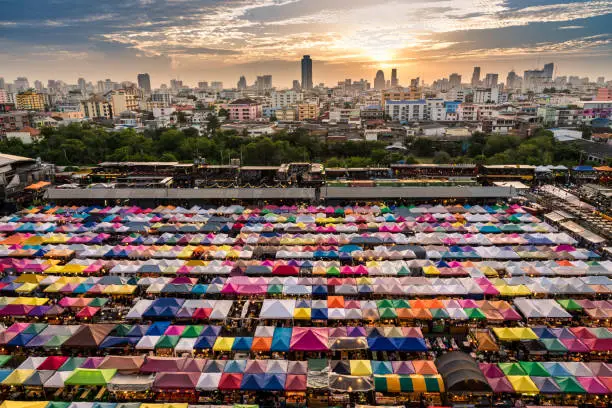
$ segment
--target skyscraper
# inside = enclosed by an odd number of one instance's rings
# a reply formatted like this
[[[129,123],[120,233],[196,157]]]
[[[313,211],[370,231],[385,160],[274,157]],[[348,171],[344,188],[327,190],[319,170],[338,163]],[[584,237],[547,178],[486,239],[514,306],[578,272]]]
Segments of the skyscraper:
[[[461,86],[461,75],[458,74],[458,73],[454,73],[449,76],[449,84],[450,88],[457,88]]]
[[[272,75],[267,74],[269,75],[257,76],[256,83],[256,87],[258,91],[259,92],[263,92],[272,89]]]
[[[299,91],[301,89],[301,85],[299,81],[300,80],[293,80],[292,90]]]
[[[513,70],[508,73],[506,80],[506,88],[511,89],[518,88],[519,86],[520,81],[520,77],[516,74],[514,70]]]
[[[395,68],[392,69],[391,80],[391,86],[394,87],[398,86],[397,69]]]
[[[144,73],[142,74],[138,74],[137,78],[138,86],[141,89],[147,94],[151,93],[151,88],[150,77],[148,73]]]
[[[478,85],[480,81],[480,67],[474,67],[471,83],[472,86],[478,86]]]
[[[86,82],[84,78],[78,78],[78,86],[81,91],[82,91],[86,90],[87,86]]]
[[[304,55],[301,61],[301,71],[302,89],[309,90],[313,88],[312,69],[312,61],[309,55]]]
[[[243,90],[247,88],[247,82],[245,76],[241,76],[237,84],[237,89],[239,90]]]
[[[485,82],[484,87],[489,88],[496,87],[498,83],[498,74],[496,73],[487,73],[485,78]]]
[[[5,89],[5,81],[3,77],[0,77],[0,89]]]
[[[374,82],[374,89],[380,90],[384,89],[386,84],[384,76],[384,72],[382,70],[378,70],[375,77]]]
[[[543,70],[545,76],[548,80],[552,80],[554,71],[554,63],[550,62],[552,63],[545,64]]]

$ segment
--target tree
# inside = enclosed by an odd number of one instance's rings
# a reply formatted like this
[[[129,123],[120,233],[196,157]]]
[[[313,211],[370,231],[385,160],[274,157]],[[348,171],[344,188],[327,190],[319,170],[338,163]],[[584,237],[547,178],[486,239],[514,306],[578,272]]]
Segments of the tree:
[[[416,139],[412,145],[412,148],[415,154],[420,157],[432,157],[434,152],[431,141],[428,139],[420,137]]]
[[[278,120],[275,114],[272,114],[269,119],[270,122],[276,122]]]
[[[220,108],[218,112],[218,116],[228,118],[229,116],[229,111],[223,108]]]
[[[447,152],[443,151],[439,151],[434,154],[433,163],[436,164],[447,164],[451,162],[451,157]]]
[[[211,136],[220,126],[220,124],[219,120],[216,115],[209,114],[207,117],[207,131]]]

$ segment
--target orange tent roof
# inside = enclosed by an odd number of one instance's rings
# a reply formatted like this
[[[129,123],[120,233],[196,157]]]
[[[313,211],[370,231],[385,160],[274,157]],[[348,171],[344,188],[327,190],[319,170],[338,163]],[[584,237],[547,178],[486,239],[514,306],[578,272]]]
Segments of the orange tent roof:
[[[43,181],[39,181],[39,182],[32,184],[26,187],[25,188],[25,189],[32,190],[38,190],[47,186],[51,184],[50,182]]]

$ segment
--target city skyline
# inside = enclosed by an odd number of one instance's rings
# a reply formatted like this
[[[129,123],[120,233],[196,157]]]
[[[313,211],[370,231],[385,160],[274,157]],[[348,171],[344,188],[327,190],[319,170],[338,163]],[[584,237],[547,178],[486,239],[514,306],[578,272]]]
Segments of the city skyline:
[[[3,62],[0,74],[9,82],[20,75],[33,79],[60,79],[73,84],[81,76],[91,81],[106,78],[135,81],[137,72],[149,72],[153,88],[176,77],[191,85],[203,80],[235,83],[242,74],[250,85],[258,75],[273,74],[275,86],[291,87],[293,80],[301,80],[300,61],[303,55],[311,55],[313,62],[313,83],[333,84],[345,78],[373,80],[377,70],[382,69],[389,78],[392,68],[398,68],[399,83],[404,85],[417,76],[429,82],[457,71],[467,83],[474,65],[481,67],[483,73],[498,72],[503,79],[512,68],[518,73],[540,67],[549,60],[554,60],[558,75],[612,76],[612,36],[606,23],[612,12],[612,1],[565,2],[552,0],[464,1],[447,2],[383,1],[374,6],[366,0],[325,2],[318,0],[201,1],[183,0],[179,3],[150,0],[88,4],[67,0],[44,4],[26,0],[16,4],[6,2],[0,21],[0,58]]]

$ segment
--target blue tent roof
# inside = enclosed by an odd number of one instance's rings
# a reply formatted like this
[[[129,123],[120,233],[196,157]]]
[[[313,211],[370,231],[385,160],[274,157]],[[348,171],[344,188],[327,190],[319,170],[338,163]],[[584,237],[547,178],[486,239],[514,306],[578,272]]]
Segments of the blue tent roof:
[[[246,367],[247,360],[229,360],[226,364],[224,370],[225,373],[243,373]]]
[[[102,348],[106,348],[123,347],[127,345],[133,345],[138,344],[139,338],[135,337],[129,337],[107,336],[102,342],[99,347]]]
[[[373,374],[380,375],[394,374],[393,373],[392,363],[389,361],[371,361],[372,370]]]
[[[397,347],[396,343],[392,341],[393,339],[385,337],[377,337],[373,338],[368,338],[368,343],[370,351],[396,351]]]
[[[582,172],[594,171],[593,167],[591,166],[581,165],[583,166],[576,166],[573,168],[572,169],[573,171]]]
[[[195,350],[196,349],[212,349],[216,340],[217,336],[201,336],[199,337],[198,337],[194,345]]]
[[[311,320],[327,320],[328,318],[328,309],[326,308],[314,308],[312,309],[311,310]]]
[[[236,337],[232,347],[232,350],[241,351],[250,351],[251,347],[252,347],[253,337]]]
[[[264,384],[263,389],[267,391],[280,391],[284,390],[284,386],[286,379],[286,374],[276,373],[265,373],[264,376]]]
[[[240,388],[243,390],[252,390],[254,391],[263,390],[265,385],[265,374],[244,374]]]
[[[392,341],[397,345],[397,349],[401,351],[412,352],[425,352],[428,350],[424,340],[425,339],[413,337],[407,337],[405,338],[393,338]]]
[[[290,347],[290,341],[292,333],[292,327],[284,328],[276,327],[274,333],[272,340],[271,347],[271,351],[285,352],[289,351]]]
[[[151,325],[146,332],[146,335],[150,335],[157,336],[163,335],[167,328],[171,325],[171,321],[164,321],[162,322],[156,322]]]

